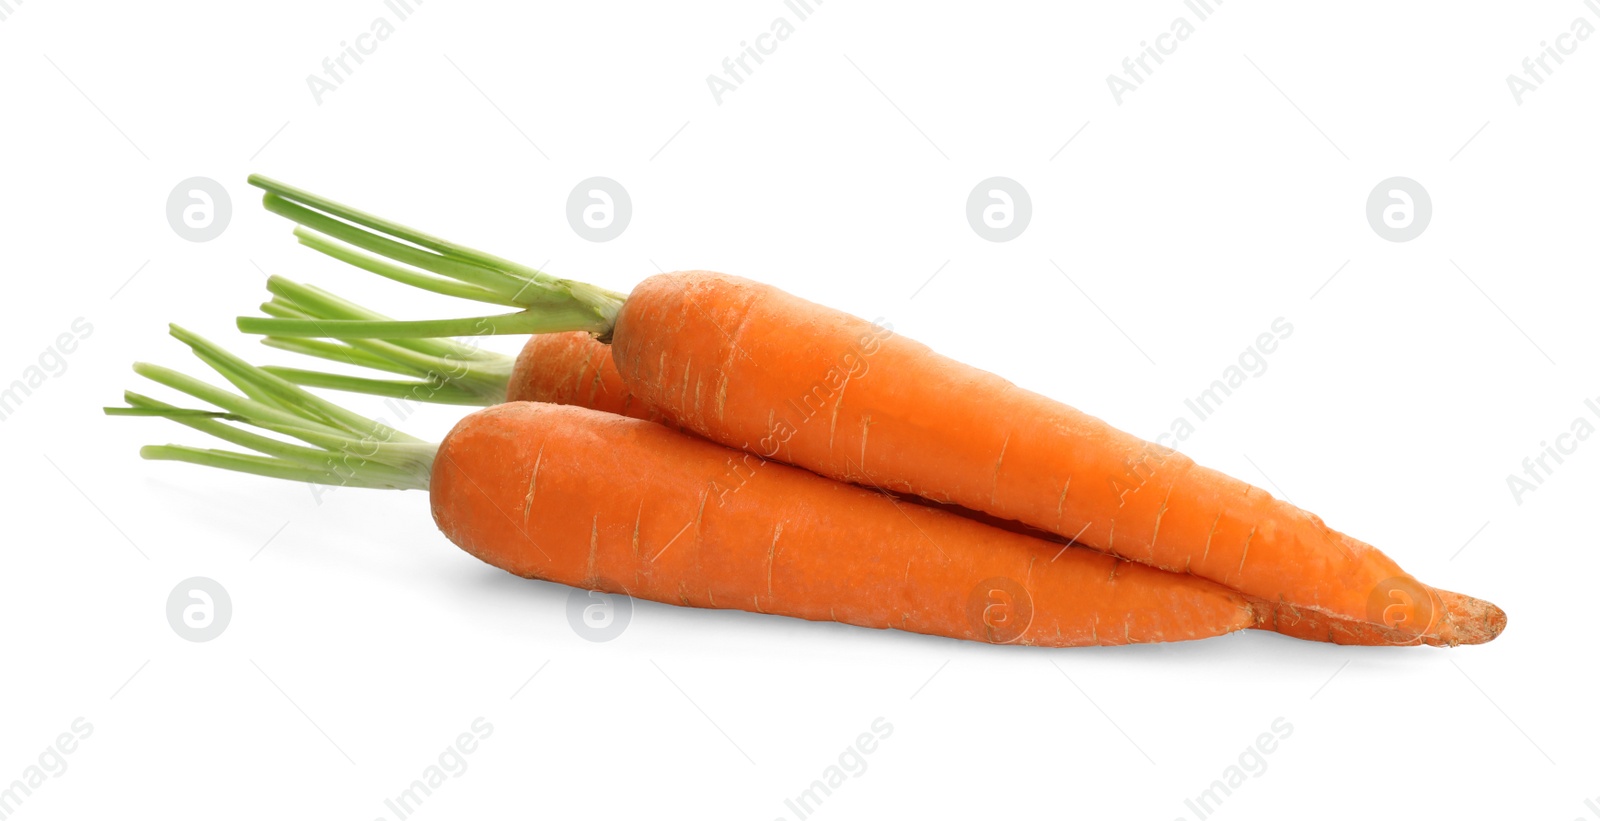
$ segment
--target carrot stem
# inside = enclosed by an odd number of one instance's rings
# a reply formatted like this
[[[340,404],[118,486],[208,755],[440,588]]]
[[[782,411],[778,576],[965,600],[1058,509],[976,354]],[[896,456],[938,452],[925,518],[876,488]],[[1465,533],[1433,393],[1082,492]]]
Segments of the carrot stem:
[[[263,345],[287,351],[334,361],[345,362],[351,365],[405,375],[412,375],[409,369],[391,360],[357,347],[345,341],[301,338],[269,337],[261,339]]]
[[[194,448],[180,445],[144,446],[140,452],[141,457],[150,460],[176,461],[269,477],[320,484],[385,489],[427,489],[427,477],[400,476],[385,478],[383,474],[371,470],[369,465],[359,463],[324,469],[300,466],[282,460],[220,450]]]
[[[436,403],[471,406],[482,406],[486,403],[481,396],[451,386],[441,379],[429,380],[388,380],[359,377],[317,371],[275,366],[264,366],[264,370],[295,384],[307,387],[330,389],[388,397],[414,399]]]
[[[440,320],[391,321],[357,320],[334,320],[328,321],[246,317],[239,318],[237,324],[239,331],[254,334],[295,337],[406,339],[478,335],[530,334],[579,331],[601,334],[610,330],[610,322],[592,316],[585,309],[561,306],[553,309],[528,310],[508,314]]]
[[[492,290],[438,276],[431,276],[405,267],[333,240],[301,226],[297,226],[293,232],[303,245],[333,258],[405,284],[442,294],[481,302],[517,307],[522,306]]]
[[[477,405],[497,404],[505,401],[515,358],[445,339],[339,340],[270,336],[263,339],[264,344],[302,354],[412,377],[420,381],[373,379],[291,368],[267,367],[267,371],[300,385],[450,404]],[[275,318],[315,322],[319,328],[331,320],[389,320],[383,316],[317,287],[273,277],[268,286],[276,295],[295,302],[292,307],[275,301],[262,304],[262,310]]]
[[[134,369],[140,375],[223,409],[219,413],[180,408],[130,391],[124,395],[129,407],[105,409],[109,415],[162,416],[228,442],[256,451],[259,455],[174,445],[144,448],[144,458],[182,461],[239,471],[326,484],[392,488],[427,488],[437,447],[317,397],[282,376],[250,364],[193,333],[173,325],[171,333],[245,395],[236,394],[170,369],[138,362]],[[301,445],[236,428],[228,422],[245,424],[305,442]]]
[[[253,366],[201,337],[175,325],[171,327],[172,335],[190,346],[197,355],[230,380],[249,379],[262,392],[271,396],[280,404],[300,410],[308,418],[323,420],[330,425],[359,435],[376,435],[383,439],[398,438],[409,441],[419,441],[318,397],[282,379]]]
[[[546,324],[491,323],[478,333],[525,333],[578,330],[608,335],[626,295],[580,282],[558,278],[519,263],[441,239],[259,175],[252,175],[248,182],[266,191],[262,203],[268,210],[290,219],[309,230],[296,231],[302,243],[368,270],[430,290],[496,304],[507,304],[550,315]],[[412,333],[416,326],[402,330],[387,328],[384,332],[412,336],[440,334]],[[357,255],[361,251],[387,258],[400,266]],[[336,240],[360,251],[346,251],[329,240]],[[457,326],[449,326],[441,335],[456,335]],[[445,283],[440,278],[466,284],[465,288]],[[538,327],[544,330],[522,330],[526,327]]]
[[[288,318],[339,320],[391,320],[389,317],[350,302],[318,287],[294,282],[278,275],[268,278],[267,288],[274,296],[281,314]],[[477,355],[477,349],[446,339],[415,339],[397,343],[417,352],[439,357],[452,356],[469,357]]]
[[[359,366],[372,367],[408,375],[420,370],[425,371],[439,362],[450,363],[480,359],[467,346],[460,346],[467,354],[441,353],[428,353],[418,350],[427,347],[423,344],[440,341],[431,339],[377,340],[372,339],[332,340],[292,337],[269,337],[261,341],[266,345]],[[275,302],[267,302],[261,306],[262,311],[272,317],[314,321],[324,318]],[[481,358],[492,363],[497,354],[488,354]]]
[[[308,209],[270,193],[263,197],[263,204],[266,209],[308,228],[335,238],[356,247],[417,268],[497,292],[503,292],[507,289],[520,290],[520,283],[501,271],[457,258],[422,249],[341,221],[325,214]],[[541,290],[538,295],[547,299],[554,296],[547,290]]]
[[[326,450],[290,443],[242,430],[224,423],[209,412],[179,408],[131,391],[125,391],[124,396],[130,408],[107,408],[108,415],[136,415],[127,413],[113,413],[113,411],[143,411],[142,415],[161,416],[226,441],[267,455],[311,465],[320,464],[326,457]],[[232,420],[243,421],[244,417],[234,414],[225,414]]]

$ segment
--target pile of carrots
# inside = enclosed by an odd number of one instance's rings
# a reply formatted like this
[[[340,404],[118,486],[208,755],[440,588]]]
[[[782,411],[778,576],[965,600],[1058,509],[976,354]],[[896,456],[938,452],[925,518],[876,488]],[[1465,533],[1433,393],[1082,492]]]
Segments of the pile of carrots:
[[[626,295],[565,279],[437,238],[255,175],[268,210],[291,219],[306,247],[401,283],[510,310],[458,319],[395,320],[313,286],[273,277],[261,316],[239,318],[239,328],[274,347],[359,368],[364,376],[304,368],[258,367],[179,327],[172,332],[235,390],[147,364],[134,367],[144,377],[213,406],[187,409],[130,392],[116,415],[163,416],[251,452],[172,445],[144,448],[142,456],[325,484],[427,490],[438,529],[471,555],[520,576],[692,607],[728,608],[997,643],[1073,646],[1190,640],[1254,628],[1339,644],[1449,646],[1487,642],[1504,630],[1505,613],[1491,603],[1420,583],[1382,552],[1269,493],[985,372],[949,359],[887,328],[735,276],[692,270],[649,277]],[[435,446],[351,412],[310,391],[328,388],[476,407]],[[491,354],[456,339],[483,334],[529,334],[519,357]]]

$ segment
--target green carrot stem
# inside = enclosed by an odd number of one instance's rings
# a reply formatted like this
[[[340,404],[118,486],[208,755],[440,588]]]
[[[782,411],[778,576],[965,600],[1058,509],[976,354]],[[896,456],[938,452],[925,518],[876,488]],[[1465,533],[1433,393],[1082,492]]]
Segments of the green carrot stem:
[[[137,363],[135,371],[157,382],[229,410],[227,417],[296,438],[321,448],[323,453],[358,450],[375,462],[387,461],[398,467],[414,467],[416,460],[415,452],[397,452],[392,459],[384,460],[375,445],[382,444],[376,434],[358,438],[343,429],[328,427],[320,422],[296,417],[293,412],[284,413],[275,408],[234,395],[189,376],[162,367]],[[195,420],[194,413],[187,411],[175,414],[156,413],[153,404],[139,407],[147,412],[139,415],[166,415],[185,425]],[[417,440],[406,437],[406,444],[418,444]],[[241,441],[230,439],[233,443],[255,448]],[[432,445],[421,444],[426,449]]]
[[[329,485],[387,489],[428,489],[427,477],[374,469],[358,460],[354,463],[340,464],[330,462],[327,468],[314,468],[277,459],[233,452],[176,445],[145,446],[140,452],[141,457],[150,460],[176,461],[275,478]]]
[[[340,320],[325,321],[251,317],[240,317],[237,322],[238,329],[246,333],[287,337],[324,337],[340,339],[376,338],[381,339],[408,339],[438,337],[511,334],[522,335],[576,331],[604,334],[610,331],[610,321],[596,316],[589,309],[558,306],[548,309],[541,308],[500,315],[437,320],[394,321]]]
[[[320,465],[327,460],[327,452],[323,449],[301,446],[242,430],[225,423],[209,412],[184,409],[126,390],[123,397],[131,408],[106,408],[107,415],[135,415],[124,411],[144,411],[140,415],[162,416],[199,431],[240,446],[268,455],[309,465]],[[228,414],[229,419],[242,419],[236,415]]]
[[[382,439],[398,438],[403,441],[420,441],[322,399],[293,384],[253,366],[201,337],[173,324],[171,334],[187,344],[197,353],[219,361],[207,363],[226,376],[248,376],[259,387],[300,410],[308,418],[325,421],[333,426],[363,435],[372,435]]]
[[[188,375],[157,365],[142,362],[134,364],[133,369],[136,373],[160,384],[212,404],[238,416],[261,420],[271,420],[290,425],[305,421],[293,414],[223,390]]]
[[[258,455],[172,445],[146,448],[141,452],[144,458],[174,460],[267,476],[326,484],[392,488],[427,488],[437,447],[329,403],[281,377],[252,365],[192,333],[173,326],[173,335],[188,344],[198,357],[242,389],[271,400],[266,402],[233,393],[189,376],[156,365],[135,364],[138,373],[222,409],[221,413],[180,408],[131,392],[124,394],[129,407],[106,409],[109,415],[163,416],[222,440],[257,451]],[[308,447],[242,430],[228,423],[242,423],[305,442]]]
[[[430,443],[404,441],[398,442],[381,440],[374,436],[357,437],[310,428],[279,425],[265,422],[259,423],[247,420],[268,430],[297,438],[317,446],[329,453],[338,454],[338,459],[356,459],[408,473],[425,472],[430,469],[436,446]]]
[[[329,360],[411,376],[418,376],[417,369],[409,361],[409,356],[414,353],[392,342],[375,340],[329,340],[323,339],[266,337],[261,340],[264,345]],[[261,304],[260,309],[271,317],[308,320],[317,318],[305,312],[275,300]]]
[[[326,255],[384,277],[419,288],[450,296],[512,307],[525,306],[490,289],[416,271],[388,261],[326,237],[302,226],[297,226],[293,232],[303,245]]]
[[[246,378],[236,371],[230,369],[226,363],[202,351],[197,350],[192,352],[200,359],[219,373],[251,400],[293,414],[290,404],[277,394],[263,387],[253,380]]]
[[[174,419],[193,417],[198,418],[239,421],[243,418],[230,412],[178,408],[174,407],[168,410],[152,407],[123,407],[111,406],[102,408],[105,415],[110,416],[145,417],[154,417]],[[125,391],[125,398],[136,394]]]
[[[489,267],[504,265],[506,261],[461,245],[444,240],[350,207],[258,174],[251,174],[248,183],[285,199],[397,238],[438,253]]]
[[[365,308],[320,288],[274,276],[268,279],[268,290],[305,314],[304,318],[313,318],[331,320],[356,320],[391,321],[390,317]],[[473,358],[485,355],[476,348],[461,344],[447,338],[406,339],[395,344],[428,355],[438,357]]]
[[[581,328],[574,328],[564,319],[557,330],[584,329],[606,338],[626,296],[593,285],[554,277],[527,266],[435,237],[258,175],[251,175],[250,183],[265,190],[263,206],[315,232],[309,235],[318,251],[337,250],[317,234],[364,251],[490,292],[495,297],[469,290],[461,290],[408,270],[361,264],[371,260],[345,260],[384,275],[397,274],[402,281],[432,290],[451,288],[454,294],[496,304],[508,303],[543,313],[582,314]],[[407,336],[431,334],[432,330],[414,329]],[[508,333],[548,332],[533,330],[515,330]],[[443,335],[457,335],[444,330]]]
[[[485,404],[483,397],[449,385],[441,380],[386,380],[342,375],[325,372],[275,366],[264,366],[265,370],[301,386],[330,389],[388,397],[410,399],[442,404],[481,406]]]
[[[298,338],[303,341],[327,342],[329,346],[322,354],[314,354],[329,359],[342,359],[353,364],[361,364],[348,354],[352,351],[361,351],[397,360],[404,360],[407,355],[425,356],[431,359],[457,358],[458,354],[421,353],[425,350],[437,352],[441,350],[433,344],[444,340],[428,339],[381,340],[313,340],[309,338]],[[319,316],[275,299],[260,306],[262,312],[271,317],[286,319],[325,321],[340,319],[355,319],[355,317]],[[464,350],[472,350],[464,346],[456,346],[452,342],[450,347],[458,347]],[[379,346],[384,349],[382,353],[376,350]]]
[[[523,282],[515,293],[525,293],[532,288],[571,293],[585,303],[614,310],[625,299],[624,295],[584,283],[554,277],[531,267],[416,230],[258,174],[252,174],[247,182],[279,198],[433,251],[442,256],[484,268],[513,274]],[[323,231],[333,237],[343,239],[337,232]]]
[[[357,366],[410,376],[416,375],[412,370],[382,357],[355,347],[346,342],[319,339],[266,337],[261,340],[263,345],[287,351],[334,361],[345,362]]]
[[[284,200],[273,194],[267,194],[263,199],[264,207],[301,225],[356,247],[414,267],[489,290],[509,298],[513,294],[522,293],[534,302],[544,302],[562,298],[542,285],[531,291],[526,290],[524,282],[506,273],[457,258],[439,254],[383,236]]]
[[[327,387],[452,404],[470,400],[470,404],[494,404],[504,401],[514,360],[501,354],[481,350],[449,340],[381,340],[363,339],[340,341],[267,337],[264,341],[269,345],[325,359],[361,365],[393,373],[425,379],[427,383],[391,383],[363,385],[357,382],[339,383],[335,374],[307,375],[305,381],[289,379],[297,384]],[[280,318],[311,319],[306,312],[280,304],[269,303],[262,305],[263,311]],[[422,353],[412,348],[448,351],[443,357]],[[359,315],[365,310],[351,304],[351,311],[341,311],[339,315]],[[446,383],[460,389],[455,392],[439,391]],[[267,368],[268,373],[284,375],[281,369]],[[338,298],[315,289],[333,299]]]
[[[319,387],[448,404],[487,405],[505,401],[514,358],[445,339],[356,339],[344,341],[304,338],[267,337],[262,341],[272,346],[328,360],[346,362],[401,375],[415,377],[419,380],[378,380],[290,368],[268,367],[264,370],[303,386]],[[269,285],[275,292],[275,300],[262,305],[263,312],[274,318],[325,321],[368,318],[387,321],[383,316],[317,287],[275,278]],[[444,357],[421,352],[446,350]],[[295,300],[293,304],[278,301],[278,295]]]
[[[340,361],[407,376],[444,379],[464,383],[479,383],[491,393],[502,393],[514,361],[510,357],[494,354],[474,358],[438,357],[417,353],[387,341],[359,339],[346,342],[315,339],[267,337],[262,341],[267,345],[332,361]]]

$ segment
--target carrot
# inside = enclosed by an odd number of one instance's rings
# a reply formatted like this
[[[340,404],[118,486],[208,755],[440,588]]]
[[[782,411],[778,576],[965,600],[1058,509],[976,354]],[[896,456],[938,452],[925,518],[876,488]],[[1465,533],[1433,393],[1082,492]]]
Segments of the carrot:
[[[419,322],[240,318],[240,330],[281,336],[402,339],[469,333],[587,332],[613,344],[612,356],[627,390],[670,421],[713,441],[800,466],[834,479],[956,504],[1044,530],[1153,567],[1197,575],[1264,601],[1284,603],[1301,612],[1383,626],[1431,644],[1481,643],[1497,636],[1506,620],[1497,606],[1470,597],[1448,597],[1416,580],[1376,548],[1328,527],[1319,518],[1257,488],[987,373],[956,362],[874,324],[738,277],[700,271],[651,276],[625,296],[555,277],[413,231],[270,180],[250,178],[266,190],[265,206],[302,224],[297,233],[307,245],[398,280],[447,294],[524,308],[514,314]]]
[[[1487,642],[1503,628],[1504,615],[1488,602],[1445,600],[1372,546],[1329,528],[1319,518],[1242,481],[1197,465],[1182,454],[1118,430],[1086,414],[954,361],[869,323],[749,281],[722,275],[691,273],[651,277],[635,288],[615,323],[613,356],[629,389],[687,429],[718,442],[752,443],[756,452],[836,478],[950,502],[1036,527],[1153,567],[1195,574],[1256,597],[1343,619],[1367,621],[1446,644]],[[1394,611],[1392,593],[1412,601],[1410,611]],[[736,339],[716,331],[716,327],[741,329]]]
[[[609,347],[598,342],[591,335],[580,332],[531,335],[517,357],[507,388],[507,398],[511,401],[530,401],[579,406],[651,421],[661,421],[661,414],[639,400],[627,389],[611,358]]]
[[[476,411],[459,422],[436,448],[330,404],[176,326],[172,333],[243,392],[238,395],[153,365],[136,365],[136,372],[221,408],[219,412],[182,409],[129,392],[129,407],[108,412],[166,417],[256,451],[261,455],[169,445],[142,449],[144,458],[180,461],[276,477],[330,484],[428,490],[434,519],[441,532],[471,555],[517,575],[684,606],[734,609],[988,642],[1048,646],[1112,645],[1205,638],[1248,628],[1257,617],[1242,595],[1202,580],[1163,572],[1075,547],[1049,551],[1049,544],[776,464],[759,471],[728,504],[709,504],[709,486],[731,457],[728,449],[651,423],[577,407],[515,402]],[[240,422],[301,440],[304,446],[248,431],[227,423]]]
[[[582,331],[530,336],[510,369],[509,383],[498,393],[513,401],[530,401],[576,406],[660,422],[660,414],[632,397],[616,368],[608,347]],[[1274,631],[1300,639],[1349,645],[1388,646],[1424,644],[1427,640],[1378,625],[1337,618],[1257,599],[1251,602],[1257,618],[1253,628]],[[439,387],[488,361],[495,372],[507,371],[506,363],[494,355],[463,348],[456,352],[465,359],[446,374],[418,370],[411,374],[418,377],[440,377],[441,382],[386,382],[273,366],[264,369],[298,383],[435,401]],[[901,502],[928,506],[990,526],[1067,545],[1067,538],[956,505],[936,503],[913,495],[894,495]],[[270,314],[285,315],[287,304],[309,305],[337,299],[323,290],[274,277],[269,282],[275,301],[265,306]],[[271,344],[336,360],[354,357],[342,344],[371,345],[371,340],[339,343],[318,339],[315,350],[300,345],[311,340],[267,339]],[[736,460],[718,481],[737,481],[748,466]]]

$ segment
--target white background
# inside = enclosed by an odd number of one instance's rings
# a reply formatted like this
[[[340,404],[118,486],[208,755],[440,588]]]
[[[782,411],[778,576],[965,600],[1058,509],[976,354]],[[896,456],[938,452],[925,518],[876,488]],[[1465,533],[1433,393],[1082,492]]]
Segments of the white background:
[[[0,423],[6,530],[0,560],[0,786],[19,776],[80,715],[94,732],[15,813],[20,819],[117,816],[394,818],[384,807],[481,715],[495,730],[416,817],[796,817],[786,806],[881,716],[894,732],[817,810],[818,819],[1038,813],[1071,818],[1196,818],[1187,806],[1280,716],[1295,729],[1213,817],[1587,817],[1600,792],[1594,737],[1593,516],[1600,442],[1586,442],[1519,504],[1505,479],[1581,416],[1596,395],[1595,244],[1600,36],[1585,41],[1519,106],[1505,79],[1590,9],[1580,3],[1283,5],[1230,0],[1118,105],[1105,80],[1188,9],[1178,2],[949,8],[827,2],[719,105],[704,79],[789,9],[779,2],[667,5],[426,3],[319,105],[305,80],[388,9],[376,0],[256,3],[14,1],[0,28],[0,217],[6,285],[0,384],[20,377],[78,316],[94,327],[67,363]],[[107,420],[98,411],[137,383],[130,361],[200,367],[164,330],[175,320],[264,361],[288,361],[230,330],[261,298],[264,271],[318,282],[398,315],[435,315],[458,306],[341,267],[299,247],[243,180],[256,170],[553,272],[622,290],[659,269],[702,267],[742,274],[866,317],[1147,437],[1159,434],[1279,316],[1293,335],[1181,448],[1198,460],[1270,489],[1379,547],[1425,581],[1495,600],[1511,617],[1499,641],[1472,649],[1349,649],[1254,633],[1183,645],[1055,651],[985,646],[770,617],[637,603],[627,632],[607,644],[585,642],[567,625],[565,588],[512,578],[460,553],[433,529],[424,494],[340,489],[318,504],[306,487],[137,459],[139,444],[202,439],[159,420]],[[614,177],[632,194],[633,222],[615,242],[588,243],[567,226],[564,202],[579,179]],[[232,195],[232,224],[209,244],[181,240],[164,217],[168,192],[192,175],[221,180]],[[175,636],[163,613],[173,585],[195,575],[226,586],[235,614],[221,638],[198,645]],[[1385,242],[1366,222],[1365,201],[1380,179],[1415,178],[1432,195],[1433,221],[1413,242]],[[1033,222],[1008,244],[979,239],[963,215],[973,185],[1000,174],[1028,188]],[[403,427],[439,437],[458,411],[436,408]]]

